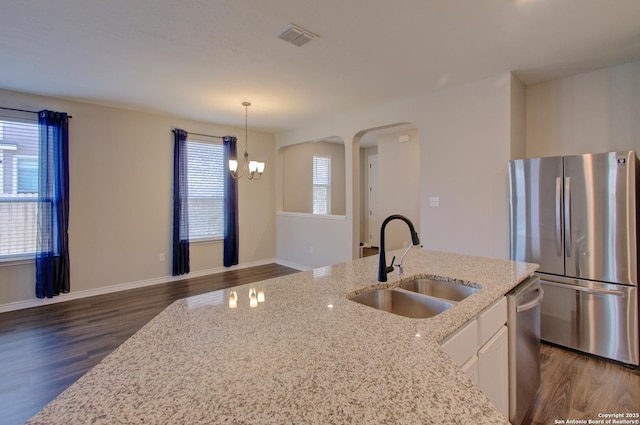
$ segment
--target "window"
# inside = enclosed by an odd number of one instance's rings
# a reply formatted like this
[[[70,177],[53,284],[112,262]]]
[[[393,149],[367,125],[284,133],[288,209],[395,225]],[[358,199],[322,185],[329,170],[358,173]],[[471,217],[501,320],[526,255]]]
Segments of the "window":
[[[330,214],[331,209],[330,205],[331,193],[331,157],[313,156],[313,214]]]
[[[222,238],[224,234],[224,174],[226,170],[224,166],[224,145],[189,140],[187,145],[189,214],[189,236],[190,240]]]
[[[20,194],[38,193],[38,157],[30,156],[26,156],[14,155],[14,182],[13,186],[15,193]]]
[[[8,260],[27,257],[35,254],[36,248],[36,229],[38,190],[38,137],[39,131],[37,121],[17,118],[0,117],[0,260]]]

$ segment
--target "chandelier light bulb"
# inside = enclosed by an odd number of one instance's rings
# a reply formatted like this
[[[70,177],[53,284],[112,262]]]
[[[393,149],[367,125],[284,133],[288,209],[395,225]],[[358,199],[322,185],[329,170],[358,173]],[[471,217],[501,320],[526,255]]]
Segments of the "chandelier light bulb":
[[[229,159],[229,172],[234,179],[239,179],[243,176],[246,175],[249,180],[259,179],[262,175],[265,169],[265,163],[263,162],[253,160],[249,161],[248,144],[248,106],[252,106],[250,102],[243,102],[242,104],[245,108],[245,140],[244,161],[241,170],[239,170],[239,164],[237,159]]]

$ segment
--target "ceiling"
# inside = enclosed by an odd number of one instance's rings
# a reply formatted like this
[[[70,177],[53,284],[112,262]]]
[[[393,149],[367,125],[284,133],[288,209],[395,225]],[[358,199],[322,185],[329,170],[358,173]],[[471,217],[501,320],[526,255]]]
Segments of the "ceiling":
[[[640,59],[640,0],[183,0],[32,0],[3,2],[0,18],[0,88],[47,95],[236,126],[244,126],[244,101],[250,101],[249,126],[275,132],[297,127],[316,117],[416,93],[439,89],[513,70],[526,85]],[[280,40],[275,35],[291,21],[320,36],[301,48]]]

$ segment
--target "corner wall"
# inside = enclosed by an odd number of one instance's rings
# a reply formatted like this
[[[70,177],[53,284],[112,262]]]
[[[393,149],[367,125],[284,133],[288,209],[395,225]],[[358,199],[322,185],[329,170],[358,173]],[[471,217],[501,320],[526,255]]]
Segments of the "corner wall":
[[[240,135],[244,129],[187,120],[177,117],[156,115],[53,98],[0,90],[0,106],[31,110],[50,109],[68,112],[73,117],[70,121],[70,228],[71,294],[53,298],[58,301],[82,291],[99,292],[115,286],[171,280],[171,255],[173,144],[172,128],[179,127],[191,132],[216,135]],[[251,131],[249,135],[251,153],[267,162],[266,172],[259,181],[240,180],[239,188],[240,263],[248,263],[273,260],[275,256],[275,225],[274,182],[275,142],[272,134]],[[35,274],[32,260],[16,264],[0,264],[0,308],[8,304],[29,301],[44,303],[34,297]],[[222,265],[222,242],[191,244],[191,274],[219,269]],[[165,262],[158,261],[160,253],[165,253]]]
[[[425,248],[430,249],[503,258],[508,258],[508,218],[507,171],[511,147],[510,125],[511,75],[507,72],[494,77],[459,86],[421,94],[328,116],[309,123],[303,127],[276,135],[276,148],[292,144],[321,139],[329,135],[340,137],[345,141],[347,172],[347,222],[332,223],[327,230],[326,249],[316,253],[311,266],[357,258],[360,229],[360,161],[357,135],[367,130],[409,121],[414,124],[420,137],[420,236]],[[278,258],[282,260],[299,259],[288,238],[296,229],[295,238],[316,244],[324,242],[310,229],[298,228],[294,219],[279,216],[276,237]],[[429,207],[429,196],[440,196],[440,208]]]
[[[526,116],[527,124],[526,133],[527,157],[551,156],[628,150],[633,149],[640,154],[640,61],[624,64],[526,87]]]

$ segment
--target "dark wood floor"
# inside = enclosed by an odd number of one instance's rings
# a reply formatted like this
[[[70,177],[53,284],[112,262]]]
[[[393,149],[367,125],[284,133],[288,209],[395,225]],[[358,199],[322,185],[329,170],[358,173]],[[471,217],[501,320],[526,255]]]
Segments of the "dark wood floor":
[[[0,314],[0,425],[22,424],[176,299],[297,272],[284,266],[267,265],[253,268],[236,270],[214,275],[67,302]],[[542,384],[535,404],[524,425],[552,425],[558,419],[598,419],[597,413],[640,412],[640,371],[544,344],[542,348]]]
[[[379,252],[378,247],[363,247],[362,250],[362,257],[377,255],[378,255]]]
[[[208,292],[294,273],[295,269],[274,264],[230,271],[219,274],[103,295],[0,314],[0,425],[22,424],[94,366],[175,300]]]

